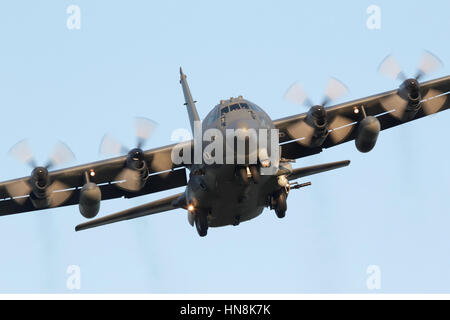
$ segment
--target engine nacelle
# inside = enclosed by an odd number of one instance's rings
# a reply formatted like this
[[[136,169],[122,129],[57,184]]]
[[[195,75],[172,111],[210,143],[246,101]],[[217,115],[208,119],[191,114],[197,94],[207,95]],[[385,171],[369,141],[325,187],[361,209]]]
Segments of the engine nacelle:
[[[378,136],[381,128],[379,120],[375,117],[371,116],[367,116],[366,118],[362,120],[359,124],[358,131],[355,140],[355,144],[357,149],[361,152],[365,153],[371,151],[374,147],[377,141]]]
[[[407,121],[413,119],[421,107],[420,103],[421,99],[420,87],[419,82],[415,79],[406,79],[400,86],[398,93],[401,98],[408,102],[404,113],[401,121]]]
[[[47,188],[49,184],[48,172],[47,168],[43,167],[36,167],[32,172],[30,180],[32,190],[30,194],[30,199],[32,203],[35,208],[46,208],[49,204],[47,197]]]
[[[126,167],[129,169],[134,171],[137,175],[133,177],[133,184],[136,184],[130,190],[135,191],[141,190],[144,186],[149,176],[149,169],[147,163],[144,158],[144,154],[141,148],[136,148],[131,150],[130,150],[127,156]]]
[[[328,131],[329,125],[325,108],[319,105],[311,107],[307,114],[306,121],[313,129],[314,127],[314,133],[311,139],[310,146],[314,147],[322,145],[328,135]]]
[[[98,213],[100,208],[101,194],[100,188],[94,183],[89,182],[84,185],[80,191],[79,209],[81,214],[86,218],[91,218],[95,217]]]

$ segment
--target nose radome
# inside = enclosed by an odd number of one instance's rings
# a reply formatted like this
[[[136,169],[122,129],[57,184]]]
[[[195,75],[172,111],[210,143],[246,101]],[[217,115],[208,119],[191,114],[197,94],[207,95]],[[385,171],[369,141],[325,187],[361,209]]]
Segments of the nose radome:
[[[256,138],[258,134],[257,132],[258,128],[258,124],[255,121],[251,120],[238,120],[231,123],[227,128],[233,130],[237,139],[241,140],[245,140],[249,138]]]
[[[227,126],[227,130],[231,130],[234,137],[233,140],[226,139],[227,153],[231,152],[236,154],[237,158],[239,155],[235,152],[239,153],[238,145],[244,145],[245,149],[244,154],[240,155],[248,160],[255,158],[251,161],[256,161],[257,157],[257,150],[258,128],[258,123],[252,120],[246,119],[240,119],[231,123]],[[250,143],[250,140],[254,141],[256,143]],[[238,162],[241,161],[236,158]],[[227,131],[227,136],[229,133]]]
[[[257,121],[246,119],[242,119],[232,122],[228,127],[228,129],[239,130],[241,130],[245,132],[251,130],[251,129],[256,130],[258,129],[258,124],[255,122]]]

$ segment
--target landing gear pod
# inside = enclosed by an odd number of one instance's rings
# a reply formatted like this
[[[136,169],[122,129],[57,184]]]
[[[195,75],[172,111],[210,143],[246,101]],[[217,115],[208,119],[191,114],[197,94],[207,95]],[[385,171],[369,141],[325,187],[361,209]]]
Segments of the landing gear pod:
[[[80,192],[80,196],[79,207],[80,213],[86,218],[94,218],[98,213],[100,208],[101,194],[100,188],[94,183],[88,181],[82,188]]]
[[[361,152],[366,153],[372,150],[376,144],[379,133],[381,128],[379,120],[373,116],[368,116],[362,120],[359,125],[357,135],[355,139],[355,144],[357,149]]]
[[[188,221],[191,226],[194,226],[195,220],[195,214],[192,212],[188,212],[187,215]]]
[[[198,233],[200,237],[203,237],[207,235],[208,227],[208,223],[207,212],[198,210],[197,211],[195,214],[195,225]]]

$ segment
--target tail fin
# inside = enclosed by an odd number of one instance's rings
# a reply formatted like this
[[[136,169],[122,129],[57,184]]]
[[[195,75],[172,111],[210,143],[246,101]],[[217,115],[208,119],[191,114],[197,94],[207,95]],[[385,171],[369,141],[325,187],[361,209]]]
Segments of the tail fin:
[[[192,97],[186,78],[186,76],[183,72],[181,66],[180,68],[180,82],[182,86],[185,102],[185,104],[187,108],[189,119],[192,131],[194,134],[194,122],[196,121],[200,121],[200,120],[196,107],[195,102]]]

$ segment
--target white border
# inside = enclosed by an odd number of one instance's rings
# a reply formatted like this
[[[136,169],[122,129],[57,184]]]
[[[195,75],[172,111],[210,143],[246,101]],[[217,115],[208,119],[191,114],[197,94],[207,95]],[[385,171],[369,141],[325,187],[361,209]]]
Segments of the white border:
[[[200,301],[205,300],[209,301],[220,300],[450,300],[450,294],[0,294],[0,300],[16,300],[20,299],[27,300],[196,300]]]

